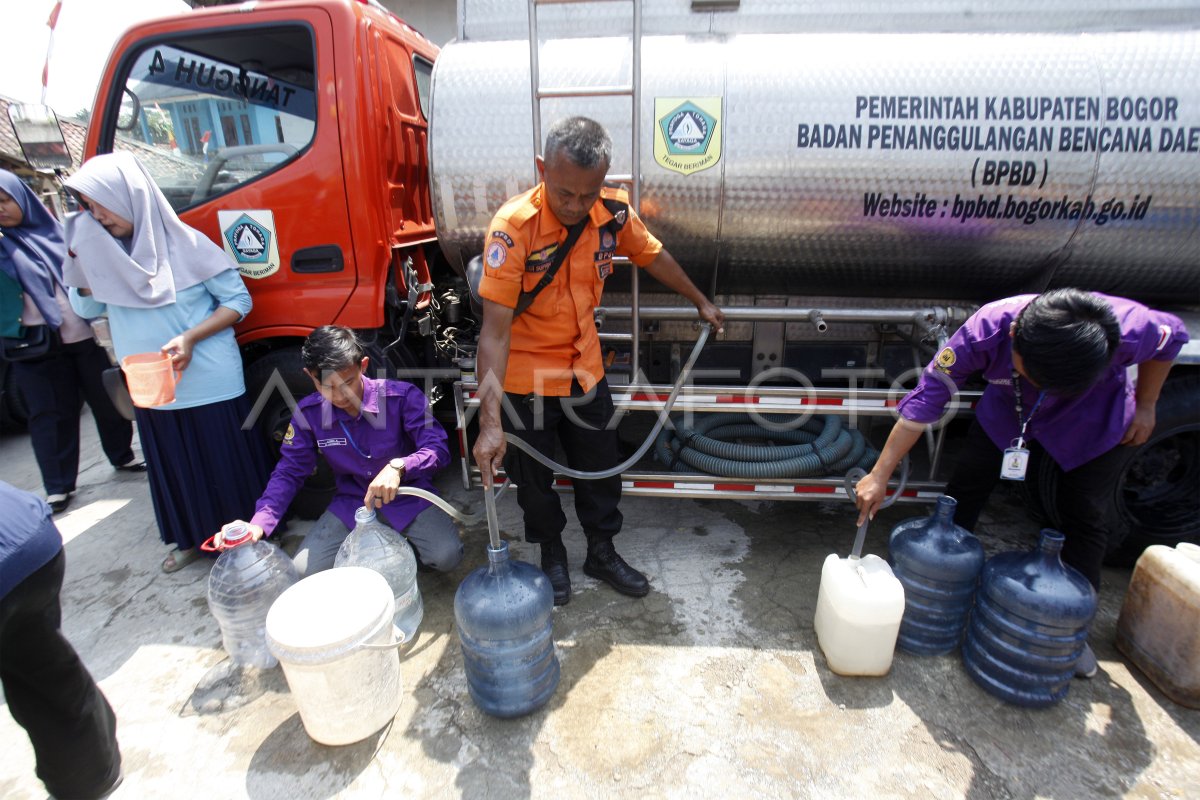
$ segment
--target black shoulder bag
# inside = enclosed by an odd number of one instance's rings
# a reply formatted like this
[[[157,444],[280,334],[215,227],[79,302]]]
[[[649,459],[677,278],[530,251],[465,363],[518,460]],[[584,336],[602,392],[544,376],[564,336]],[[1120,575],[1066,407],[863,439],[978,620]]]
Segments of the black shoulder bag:
[[[0,337],[0,359],[11,362],[36,360],[49,354],[56,346],[57,334],[46,324],[23,326],[21,337]]]

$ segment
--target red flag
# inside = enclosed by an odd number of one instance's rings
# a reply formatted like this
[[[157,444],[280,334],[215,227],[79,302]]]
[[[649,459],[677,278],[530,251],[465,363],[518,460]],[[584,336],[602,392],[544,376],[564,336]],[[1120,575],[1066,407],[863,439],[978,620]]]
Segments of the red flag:
[[[42,75],[42,87],[41,102],[45,103],[48,85],[49,65],[50,58],[53,47],[54,32],[61,9],[62,5],[62,0],[58,0],[52,10],[49,18],[47,24],[51,31]]]

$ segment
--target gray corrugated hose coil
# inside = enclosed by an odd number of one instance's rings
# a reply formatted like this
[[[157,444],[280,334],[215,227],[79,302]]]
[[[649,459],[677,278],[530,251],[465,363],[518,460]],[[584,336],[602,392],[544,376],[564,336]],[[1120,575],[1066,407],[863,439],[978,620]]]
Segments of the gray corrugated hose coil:
[[[870,469],[879,453],[868,446],[860,431],[844,428],[841,418],[830,415],[812,417],[796,428],[796,417],[784,415],[758,415],[759,423],[749,414],[722,414],[709,414],[691,427],[677,425],[675,430],[663,430],[656,439],[655,457],[674,471],[685,472],[696,471],[716,476],[752,479],[811,477],[841,473],[851,467]],[[764,446],[735,440],[752,439],[771,443]]]

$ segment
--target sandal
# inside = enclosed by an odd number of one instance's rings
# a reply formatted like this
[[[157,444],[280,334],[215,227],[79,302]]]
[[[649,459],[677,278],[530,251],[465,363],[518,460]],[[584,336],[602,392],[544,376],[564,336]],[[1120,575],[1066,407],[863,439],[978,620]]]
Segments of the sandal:
[[[147,471],[147,465],[145,461],[138,461],[136,458],[125,464],[115,466],[114,469],[118,471],[141,473]]]
[[[176,572],[186,566],[199,557],[198,548],[193,548],[182,550],[176,547],[168,555],[162,563],[161,567],[163,572],[168,574]]]

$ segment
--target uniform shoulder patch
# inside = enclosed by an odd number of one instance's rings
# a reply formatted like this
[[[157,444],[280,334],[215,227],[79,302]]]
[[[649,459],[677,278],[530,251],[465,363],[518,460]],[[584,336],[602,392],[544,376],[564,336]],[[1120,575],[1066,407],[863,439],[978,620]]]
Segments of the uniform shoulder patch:
[[[951,347],[945,347],[938,355],[936,359],[936,367],[943,372],[948,372],[951,367],[956,363],[956,355],[954,351]]]
[[[491,234],[492,238],[498,239],[504,242],[510,248],[514,246],[514,241],[506,232],[499,230],[494,230]]]
[[[601,201],[604,206],[613,217],[615,222],[615,226],[618,230],[625,225],[628,219],[629,205],[621,199],[611,198],[605,198]]]
[[[497,240],[489,243],[486,249],[485,256],[485,260],[488,267],[495,269],[499,268],[506,262],[508,253],[507,247],[501,241]]]
[[[295,435],[294,427],[290,422],[284,436],[282,442],[283,445],[292,445]]]

